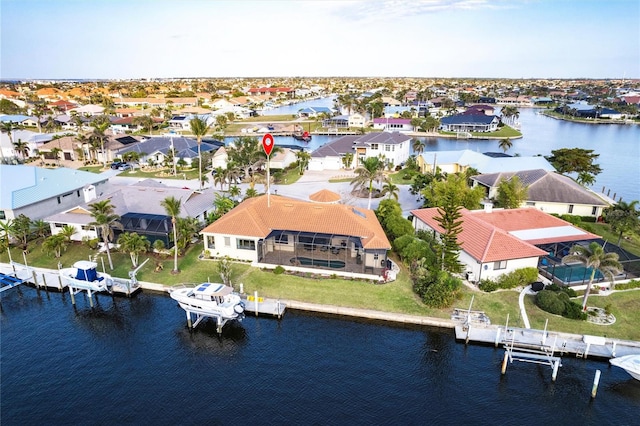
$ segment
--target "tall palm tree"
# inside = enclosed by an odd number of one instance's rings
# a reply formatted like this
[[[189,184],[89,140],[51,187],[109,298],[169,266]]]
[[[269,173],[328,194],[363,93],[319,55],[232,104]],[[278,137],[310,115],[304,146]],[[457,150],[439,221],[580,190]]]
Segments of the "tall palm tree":
[[[17,125],[17,124],[10,121],[5,121],[7,122],[1,122],[0,125],[0,131],[7,134],[9,139],[10,143],[13,144],[13,131],[18,129],[21,127]],[[2,163],[4,159],[4,157],[2,149],[0,147],[0,163]]]
[[[606,253],[603,248],[596,242],[591,242],[588,247],[576,245],[571,248],[569,255],[563,257],[562,263],[575,262],[579,262],[584,264],[586,268],[591,268],[591,275],[584,296],[582,306],[583,311],[586,311],[587,305],[587,300],[592,286],[596,271],[599,271],[613,283],[615,275],[622,272],[623,268],[619,261],[619,257],[617,253],[612,252]]]
[[[380,181],[384,175],[383,171],[384,167],[384,162],[377,157],[369,157],[362,160],[361,165],[354,171],[356,175],[350,183],[357,188],[361,188],[368,187],[369,194],[368,207],[369,210],[371,207],[373,184],[374,181]]]
[[[24,161],[25,158],[26,159],[30,149],[28,143],[24,142],[20,139],[18,141],[13,143],[14,149],[14,150],[20,154]]]
[[[120,216],[115,213],[115,207],[112,205],[110,200],[102,200],[89,204],[90,213],[94,220],[88,224],[91,226],[95,226],[104,242],[109,263],[110,269],[113,269],[113,263],[110,254],[109,244],[114,235],[113,228],[123,229],[123,225],[119,222]]]
[[[302,150],[301,150],[296,153],[296,158],[298,162],[299,174],[303,175],[308,165],[311,158],[311,154]]]
[[[171,216],[172,226],[173,230],[174,250],[174,268],[172,273],[176,274],[180,272],[178,268],[178,248],[177,244],[178,240],[177,229],[176,222],[177,224],[177,218],[180,214],[181,210],[181,200],[177,199],[172,196],[170,196],[161,201],[161,205],[165,210],[168,216]]]
[[[206,121],[197,116],[190,120],[190,127],[192,132],[196,138],[197,142],[198,155],[199,167],[199,189],[202,190],[202,164],[201,149],[202,137],[206,135],[210,128]]]
[[[503,150],[506,153],[513,145],[509,138],[504,138],[506,139],[502,139],[499,143],[499,148]]]
[[[103,163],[103,167],[106,168],[106,164],[107,160],[104,150],[104,145],[108,137],[105,132],[109,128],[110,124],[109,121],[104,120],[92,122],[93,131],[90,137],[94,141],[99,145],[101,150]]]
[[[414,152],[418,155],[419,155],[423,152],[425,148],[425,144],[423,140],[416,138],[412,140],[412,147]]]

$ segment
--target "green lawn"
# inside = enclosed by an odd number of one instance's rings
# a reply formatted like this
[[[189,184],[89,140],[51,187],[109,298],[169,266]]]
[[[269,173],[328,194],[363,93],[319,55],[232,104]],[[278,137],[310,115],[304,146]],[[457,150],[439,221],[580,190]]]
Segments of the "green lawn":
[[[524,327],[519,311],[517,291],[479,292],[463,286],[459,298],[451,308],[435,309],[426,307],[413,292],[408,272],[404,266],[395,282],[380,285],[371,282],[334,278],[327,276],[319,278],[286,274],[276,274],[272,271],[253,268],[246,264],[238,263],[233,266],[232,281],[237,291],[241,282],[246,293],[257,291],[264,297],[295,300],[321,304],[370,309],[449,319],[453,307],[468,309],[473,296],[472,309],[486,312],[493,324],[504,324],[509,314],[509,325]],[[549,330],[586,334],[592,334],[640,341],[640,291],[625,291],[606,297],[594,295],[589,298],[589,305],[603,307],[609,304],[618,321],[612,326],[598,326],[585,322],[571,320],[546,313],[534,305],[532,295],[525,298],[526,309],[533,328],[543,329],[545,320],[549,319]],[[142,256],[140,261],[151,258],[137,274],[138,281],[154,282],[170,286],[185,283],[195,283],[219,280],[215,261],[198,259],[202,247],[201,243],[193,246],[185,255],[178,258],[179,274],[172,274],[173,257]],[[96,253],[83,244],[72,244],[60,259],[55,259],[42,252],[39,240],[30,243],[27,261],[29,265],[56,269],[59,260],[64,267],[71,266],[75,261],[88,258]],[[114,270],[109,272],[106,254],[98,254],[100,269],[103,261],[108,272],[117,277],[127,278],[132,265],[128,255],[113,251]],[[22,250],[14,247],[11,251],[13,260],[23,264]],[[8,263],[8,254],[0,252],[0,262]],[[162,264],[162,270],[155,272],[157,264]]]
[[[549,320],[548,329],[556,331],[580,334],[603,335],[612,338],[640,341],[640,290],[616,292],[608,296],[593,295],[589,297],[588,305],[603,308],[611,304],[611,312],[616,318],[616,323],[609,326],[593,324],[586,321],[578,321],[565,318],[543,311],[534,304],[534,296],[525,296],[525,305],[532,328],[544,329],[545,320]],[[577,298],[573,301],[581,303],[583,298]]]
[[[583,223],[581,226],[585,227],[585,229],[603,237],[603,239],[613,244],[617,244],[619,234],[611,232],[610,225],[602,223]],[[640,234],[635,234],[629,237],[623,238],[621,239],[620,247],[640,257]]]

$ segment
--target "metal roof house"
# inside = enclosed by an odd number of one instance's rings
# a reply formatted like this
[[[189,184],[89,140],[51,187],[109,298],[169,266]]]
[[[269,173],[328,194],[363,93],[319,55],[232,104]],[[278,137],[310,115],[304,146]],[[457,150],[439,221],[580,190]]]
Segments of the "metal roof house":
[[[108,185],[108,176],[104,175],[64,168],[48,169],[39,167],[23,165],[0,165],[0,220],[9,220],[23,214],[33,220],[42,219],[48,215],[65,210],[83,202],[88,202],[105,191]]]

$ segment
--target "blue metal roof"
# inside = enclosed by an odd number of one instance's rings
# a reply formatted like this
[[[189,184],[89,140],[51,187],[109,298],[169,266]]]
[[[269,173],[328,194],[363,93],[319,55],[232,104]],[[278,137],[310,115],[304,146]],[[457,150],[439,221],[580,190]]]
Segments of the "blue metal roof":
[[[2,189],[0,193],[0,209],[16,209],[72,191],[81,189],[87,185],[107,180],[103,175],[66,168],[48,169],[39,167],[23,165],[0,165],[0,184]]]

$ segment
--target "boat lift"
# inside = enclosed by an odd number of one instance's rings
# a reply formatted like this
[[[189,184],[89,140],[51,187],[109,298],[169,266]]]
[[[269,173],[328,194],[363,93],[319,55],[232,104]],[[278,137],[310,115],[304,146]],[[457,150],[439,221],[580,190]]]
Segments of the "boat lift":
[[[508,322],[509,318],[507,314],[504,339],[506,341],[505,350],[501,373],[505,375],[508,362],[518,361],[538,364],[549,365],[552,369],[552,382],[556,380],[559,367],[561,366],[561,358],[553,355],[556,349],[557,335],[555,337],[553,344],[550,346],[546,343],[548,319],[547,321],[539,345],[535,345],[530,343],[516,343],[515,338],[517,333],[515,329],[508,329]],[[511,336],[510,342],[508,336],[509,332]],[[531,333],[531,330],[526,331]]]

